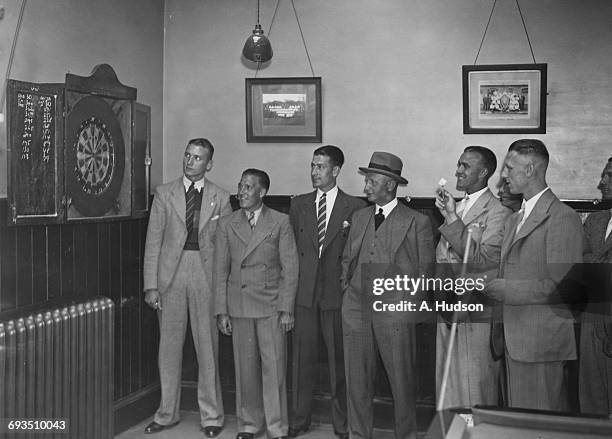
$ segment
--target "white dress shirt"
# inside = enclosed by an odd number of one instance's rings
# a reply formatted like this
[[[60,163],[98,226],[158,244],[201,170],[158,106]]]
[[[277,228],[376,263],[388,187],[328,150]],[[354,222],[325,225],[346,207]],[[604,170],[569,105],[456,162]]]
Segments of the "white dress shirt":
[[[488,189],[488,186],[485,186],[484,188],[471,194],[466,194],[467,200],[465,197],[459,204],[463,203],[463,206],[457,206],[457,212],[459,212],[461,207],[463,207],[463,209],[460,216],[463,221],[467,213],[471,207],[475,204],[479,197],[485,193]]]
[[[204,176],[203,178],[195,182],[194,181],[194,186],[197,191],[200,192],[204,186],[205,180]],[[183,182],[185,189],[186,193],[187,192],[192,183],[191,179],[190,181],[186,176],[183,176]]]
[[[393,200],[383,206],[376,204],[375,214],[378,214],[379,210],[382,208],[383,212],[382,212],[385,218],[386,219],[391,212],[397,205],[398,203],[397,198],[394,198]]]
[[[523,214],[522,219],[517,226],[516,231],[517,233],[523,225],[533,209],[535,205],[539,199],[543,194],[545,192],[551,188],[547,187],[528,200],[524,200],[522,205],[521,210],[523,210]]]

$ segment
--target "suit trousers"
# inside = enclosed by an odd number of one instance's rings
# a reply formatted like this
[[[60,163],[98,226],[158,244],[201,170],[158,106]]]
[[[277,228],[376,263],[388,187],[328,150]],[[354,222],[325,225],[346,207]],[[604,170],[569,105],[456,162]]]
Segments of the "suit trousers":
[[[507,350],[505,354],[507,375],[507,398],[509,407],[557,411],[569,411],[569,401],[564,371],[565,361],[537,362],[523,362],[512,359]]]
[[[224,418],[221,387],[218,372],[218,332],[213,314],[212,292],[203,290],[206,283],[199,251],[183,251],[174,277],[168,289],[161,297],[161,309],[158,313],[160,328],[159,364],[161,387],[161,402],[153,420],[163,426],[179,421],[183,348],[188,318],[188,312],[198,363],[198,402],[202,427],[211,426],[223,426]]]
[[[286,335],[280,326],[278,314],[270,317],[258,318],[247,318],[231,317],[232,325],[232,334],[236,381],[236,410],[238,431],[256,434],[262,431],[265,426],[269,436],[274,437],[286,436],[288,432],[288,421],[286,375]]]
[[[343,311],[343,322],[345,361],[347,384],[347,402],[349,431],[351,439],[364,438],[373,439],[373,399],[375,392],[375,386],[377,351],[379,352],[390,383],[394,403],[395,439],[415,439],[417,430],[416,413],[416,401],[415,336],[415,325],[400,321],[383,323],[361,322],[359,316],[347,316]]]
[[[490,322],[458,322],[455,341],[451,357],[451,364],[443,408],[464,407],[471,407],[475,405],[497,405],[498,401],[501,360],[496,361],[492,358],[490,343]],[[436,345],[436,393],[439,398],[450,336],[450,330],[440,317],[438,319]]]
[[[579,387],[580,409],[582,413],[608,415],[612,413],[612,358],[604,354],[604,346],[607,337],[603,336],[604,332],[601,327],[602,323],[588,322],[582,324],[581,329]],[[603,320],[602,316],[597,316],[598,320]]]
[[[295,428],[308,427],[311,422],[311,408],[315,384],[319,371],[319,342],[321,334],[326,347],[329,370],[332,416],[333,429],[337,433],[347,433],[346,406],[346,389],[342,335],[342,325],[340,309],[323,310],[317,305],[310,308],[297,305],[295,309],[295,326],[293,330],[293,380],[294,386],[293,397],[294,417],[292,424]]]

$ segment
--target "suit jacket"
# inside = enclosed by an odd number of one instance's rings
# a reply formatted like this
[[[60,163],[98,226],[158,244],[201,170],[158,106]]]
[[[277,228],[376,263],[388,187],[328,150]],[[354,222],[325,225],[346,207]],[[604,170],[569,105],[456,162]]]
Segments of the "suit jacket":
[[[182,177],[157,187],[151,209],[146,240],[143,266],[144,276],[144,290],[158,289],[162,295],[167,289],[176,271],[187,236],[187,231],[185,223],[186,207],[185,190]],[[200,255],[206,276],[207,284],[203,287],[210,291],[213,275],[212,270],[214,250],[214,237],[217,227],[218,219],[222,216],[231,213],[231,207],[229,203],[229,193],[214,184],[206,179],[202,192],[202,199],[199,222],[199,239]]]
[[[328,223],[321,254],[319,258],[316,204],[315,205],[317,191],[297,196],[292,199],[289,215],[295,236],[299,254],[299,262],[300,272],[296,300],[297,306],[313,307],[317,277],[319,277],[320,285],[325,289],[321,292],[320,307],[325,310],[339,309],[342,302],[342,295],[340,281],[342,255],[348,234],[351,216],[355,210],[365,207],[366,203],[358,198],[350,196],[339,189]]]
[[[438,228],[442,236],[436,252],[437,262],[445,262],[462,263],[466,240],[469,226],[475,224],[482,226],[474,228],[471,238],[470,257],[469,262],[486,271],[493,269],[497,271],[499,264],[505,222],[508,216],[512,213],[510,209],[502,205],[488,188],[476,201],[464,218],[449,224],[445,222]]]
[[[594,333],[602,340],[612,340],[612,234],[605,240],[605,235],[611,214],[609,208],[608,210],[591,213],[587,218],[584,225],[585,237],[584,259],[585,263],[585,279],[587,283],[587,305],[582,319],[582,323],[595,323]]]
[[[583,246],[582,223],[577,213],[559,200],[550,190],[546,190],[539,199],[518,233],[514,233],[521,215],[518,211],[507,220],[501,252],[500,277],[506,279],[506,293],[503,308],[503,318],[506,347],[512,359],[525,362],[541,362],[570,360],[576,358],[576,350],[573,315],[565,302],[563,289],[574,265],[582,262]]]
[[[479,277],[487,275],[487,280],[495,278],[498,272],[501,252],[501,246],[504,234],[504,223],[512,211],[503,205],[488,188],[476,201],[467,213],[464,219],[460,219],[449,224],[445,222],[439,227],[441,238],[436,249],[436,259],[438,263],[448,263],[448,266],[438,265],[437,275],[443,277],[459,275],[465,251],[468,228],[472,225],[480,223],[480,227],[473,228],[469,255],[468,276],[472,274]],[[471,301],[482,302],[483,296],[476,300],[473,296]],[[487,316],[478,313],[478,318],[487,318]],[[470,298],[463,296],[462,301],[470,300]]]
[[[258,318],[271,316],[281,311],[293,312],[298,276],[298,257],[293,232],[287,215],[269,208],[263,205],[255,229],[251,229],[244,211],[240,209],[225,217],[221,218],[216,239],[215,276],[214,280],[215,300],[215,314],[227,314],[236,317]]]
[[[605,235],[609,221],[610,221],[611,213],[609,209],[589,214],[584,224],[585,236],[585,247],[584,262],[589,263],[612,263],[612,233],[605,241]]]
[[[395,238],[389,255],[391,263],[384,276],[393,278],[397,274],[405,275],[416,278],[422,275],[429,278],[433,273],[435,255],[431,223],[428,217],[399,202],[385,220],[392,229],[392,234]],[[359,259],[359,255],[362,250],[362,244],[367,227],[374,223],[375,205],[357,211],[353,214],[351,227],[343,255],[341,281],[345,292],[343,300],[343,314],[352,312],[354,316],[360,317],[363,304],[370,303],[370,301],[364,301],[362,295],[368,293],[360,291],[356,291],[348,287]],[[374,315],[389,317],[389,321],[399,318],[405,320],[416,319],[421,320],[426,317],[422,313],[406,312],[378,312]]]

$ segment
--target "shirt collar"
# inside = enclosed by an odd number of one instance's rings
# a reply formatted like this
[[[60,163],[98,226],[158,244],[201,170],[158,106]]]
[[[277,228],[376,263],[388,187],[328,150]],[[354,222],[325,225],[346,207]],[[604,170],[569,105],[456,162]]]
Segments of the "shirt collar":
[[[376,208],[375,213],[378,213],[381,208],[382,208],[383,212],[383,214],[386,218],[397,205],[398,203],[397,198],[395,198],[383,206],[376,204]]]
[[[545,192],[550,189],[548,186],[547,187],[532,197],[528,200],[523,200],[523,203],[521,208],[524,209],[523,219],[527,218],[533,209],[535,205],[539,199],[544,193]]]
[[[205,184],[205,177],[202,178],[194,183],[195,188],[199,193],[202,190]],[[191,185],[192,182],[185,176],[183,176],[183,182],[185,189],[185,191],[187,191]]]
[[[325,191],[326,197],[328,201],[330,197],[335,199],[338,193],[338,187],[336,184],[335,186],[326,192]],[[318,203],[318,201],[323,193],[324,193],[321,189],[317,189],[316,199]]]
[[[261,213],[263,206],[263,202],[260,207],[257,209],[253,211],[254,215],[254,220],[255,224],[256,224]],[[243,209],[243,211],[247,218],[247,220],[249,216],[249,212],[247,210]]]
[[[486,186],[480,190],[475,192],[471,194],[467,194],[466,192],[466,197],[468,198],[468,202],[474,202],[482,195],[488,190],[488,186]]]

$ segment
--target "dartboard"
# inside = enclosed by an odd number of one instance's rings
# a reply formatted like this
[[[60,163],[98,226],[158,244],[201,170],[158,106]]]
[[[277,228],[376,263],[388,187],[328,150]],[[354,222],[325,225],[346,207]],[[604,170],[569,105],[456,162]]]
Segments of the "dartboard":
[[[117,201],[123,179],[125,154],[123,133],[117,116],[107,101],[98,96],[86,96],[79,100],[69,112],[66,125],[67,148],[66,155],[66,182],[71,204],[81,215],[88,217],[102,216],[117,206]]]
[[[90,194],[99,195],[107,189],[112,179],[115,161],[115,154],[112,136],[107,128],[105,123],[95,117],[91,117],[81,124],[80,131],[74,147],[76,155],[76,165],[74,169],[76,173],[76,177],[80,184],[83,192]]]

